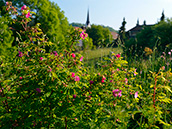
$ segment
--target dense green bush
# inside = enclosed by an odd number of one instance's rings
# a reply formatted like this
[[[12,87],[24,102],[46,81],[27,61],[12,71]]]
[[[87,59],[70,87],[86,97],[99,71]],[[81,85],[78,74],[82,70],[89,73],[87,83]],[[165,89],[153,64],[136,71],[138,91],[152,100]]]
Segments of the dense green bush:
[[[92,38],[93,42],[93,46],[94,45],[97,47],[104,47],[109,46],[111,45],[113,40],[112,37],[112,36],[108,28],[104,28],[100,25],[92,25],[90,29],[89,27],[86,31],[87,34],[88,32],[89,37]]]

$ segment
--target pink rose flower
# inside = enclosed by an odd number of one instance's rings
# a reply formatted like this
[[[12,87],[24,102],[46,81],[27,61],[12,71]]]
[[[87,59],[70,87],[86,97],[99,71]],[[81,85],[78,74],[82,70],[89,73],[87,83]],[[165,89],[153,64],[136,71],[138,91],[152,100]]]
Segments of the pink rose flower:
[[[122,90],[120,90],[118,94],[119,97],[123,96],[122,95]]]
[[[43,57],[40,57],[41,62],[43,59]]]
[[[20,51],[17,53],[19,53],[19,57],[22,57],[23,55],[24,54]]]
[[[50,68],[49,71],[50,72],[53,70]]]
[[[138,96],[138,92],[139,91],[135,92],[134,97],[135,98],[139,97]]]
[[[116,57],[119,58],[122,56],[119,54],[117,54]]]
[[[95,82],[91,80],[90,83],[91,84],[93,84]]]
[[[103,76],[102,80],[106,80],[105,76],[104,78]]]
[[[74,59],[76,55],[73,53],[71,54]]]
[[[25,4],[24,6],[21,7],[21,10],[25,10],[27,8]]]
[[[72,73],[72,77],[75,77],[75,73]]]
[[[125,79],[125,83],[127,84],[128,83],[128,79],[126,77]]]
[[[79,76],[75,76],[74,78],[76,78],[73,80],[77,81],[81,81],[80,80]]]
[[[19,77],[19,79],[22,79],[22,77]]]
[[[29,18],[31,16],[29,11],[26,15],[26,18]]]
[[[53,51],[54,55],[57,56],[58,55],[56,51]]]
[[[83,57],[81,57],[80,60],[81,62],[83,59]]]
[[[40,93],[41,91],[41,89],[40,88],[36,88],[36,91]]]
[[[101,82],[104,83],[105,82],[102,78]]]
[[[76,94],[75,95],[74,93],[73,98],[76,98]]]
[[[113,96],[116,97],[118,96],[119,97],[123,96],[122,95],[122,90],[118,91],[120,90],[116,89],[111,92],[113,92]]]

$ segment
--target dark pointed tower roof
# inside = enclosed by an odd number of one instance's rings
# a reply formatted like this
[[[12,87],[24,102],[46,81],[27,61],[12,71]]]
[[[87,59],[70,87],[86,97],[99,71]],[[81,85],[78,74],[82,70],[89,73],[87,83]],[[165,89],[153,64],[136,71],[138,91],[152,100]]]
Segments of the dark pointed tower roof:
[[[89,10],[88,8],[87,15],[86,27],[90,28],[91,26],[89,18]]]

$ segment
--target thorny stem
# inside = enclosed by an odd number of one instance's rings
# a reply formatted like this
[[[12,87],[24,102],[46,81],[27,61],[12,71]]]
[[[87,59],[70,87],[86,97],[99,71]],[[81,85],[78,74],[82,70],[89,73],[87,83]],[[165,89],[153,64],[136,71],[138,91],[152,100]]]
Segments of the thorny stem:
[[[153,99],[153,105],[156,111],[155,104],[155,100],[156,88],[157,81],[157,77],[156,75],[155,80],[154,90]]]
[[[65,117],[65,129],[67,129],[67,117]]]
[[[157,77],[159,73],[160,72],[158,72],[155,77],[155,83],[154,88],[153,101],[153,105],[155,110],[156,110],[155,103],[155,99],[156,89],[157,81]]]

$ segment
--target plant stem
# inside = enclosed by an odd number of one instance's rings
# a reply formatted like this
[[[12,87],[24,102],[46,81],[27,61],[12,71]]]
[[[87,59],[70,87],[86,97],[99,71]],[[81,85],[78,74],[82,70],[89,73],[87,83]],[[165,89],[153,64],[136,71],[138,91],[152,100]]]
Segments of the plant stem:
[[[67,117],[65,117],[65,129],[67,129]]]
[[[157,79],[158,73],[155,78],[154,93],[153,96],[153,105],[155,110],[156,110],[155,105],[155,97],[156,91]]]

